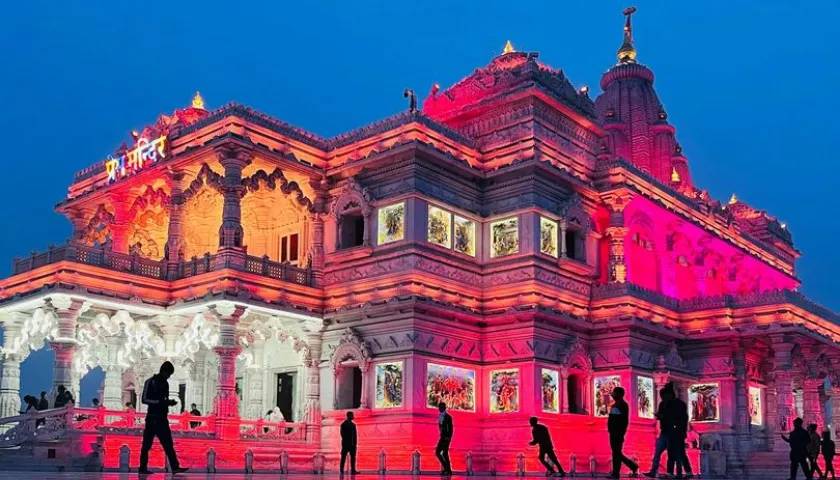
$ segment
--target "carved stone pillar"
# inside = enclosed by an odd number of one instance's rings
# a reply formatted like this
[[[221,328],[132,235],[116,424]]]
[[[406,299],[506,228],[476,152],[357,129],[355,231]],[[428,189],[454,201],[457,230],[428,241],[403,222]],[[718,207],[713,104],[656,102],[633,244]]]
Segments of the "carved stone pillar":
[[[560,258],[567,258],[567,249],[568,247],[566,241],[566,233],[568,225],[567,221],[564,219],[559,222],[560,238]]]
[[[773,427],[776,433],[789,432],[792,428],[792,422],[794,418],[794,402],[791,367],[791,354],[794,344],[790,339],[784,336],[779,335],[771,337],[774,355],[774,385],[777,404],[777,416],[776,423]],[[783,442],[774,442],[774,450],[779,451],[788,451],[788,445]]]
[[[183,181],[185,177],[185,172],[178,170],[170,172],[171,193],[170,195],[168,236],[165,251],[165,255],[167,262],[167,278],[171,279],[177,277],[177,264],[183,260],[183,218],[182,220],[184,199],[183,192]]]
[[[311,238],[312,244],[310,250],[311,265],[314,286],[320,285],[323,276],[324,264],[324,214],[316,213],[311,216],[311,225],[312,233]]]
[[[766,387],[764,390],[764,425],[767,438],[767,445],[770,450],[775,450],[775,444],[777,441],[779,431],[777,427],[779,423],[778,410],[778,399],[776,398],[775,377],[775,372],[771,372],[765,373]]]
[[[307,350],[304,356],[304,363],[306,379],[305,382],[305,405],[304,422],[306,423],[307,437],[307,441],[314,445],[320,445],[321,439],[321,423],[322,417],[321,412],[320,389],[320,362],[322,346],[322,340],[320,331],[310,331],[306,336],[305,341]],[[321,330],[319,325],[316,329],[314,328],[310,330]]]
[[[109,194],[109,200],[113,208],[114,215],[113,222],[110,226],[112,251],[126,254],[130,251],[129,238],[129,229],[131,220],[128,216],[131,207],[130,202],[130,198],[126,190],[121,191],[115,191]]]
[[[738,438],[739,449],[742,456],[751,450],[750,418],[748,402],[749,398],[749,393],[746,363],[746,353],[748,346],[744,342],[736,340],[732,342],[734,370],[734,397],[735,413],[734,417],[736,434]]]
[[[221,249],[228,248],[234,248],[238,249],[243,247],[243,238],[244,234],[241,222],[241,209],[240,200],[244,191],[241,181],[242,177],[242,169],[251,162],[252,156],[245,148],[225,146],[216,149],[219,160],[224,169],[224,176],[222,181],[223,207],[222,223],[219,232],[219,244]]]
[[[832,412],[831,425],[831,430],[835,439],[836,440],[840,440],[840,385],[833,384],[831,391],[831,407]]]
[[[76,331],[77,319],[82,312],[83,302],[63,295],[50,297],[50,302],[55,310],[57,321],[57,333],[50,344],[55,356],[54,365],[53,386],[55,390],[61,384],[70,391],[78,402],[78,391],[73,391],[76,384],[73,372],[75,352],[77,348]]]
[[[219,341],[214,350],[218,356],[219,367],[218,374],[217,393],[214,404],[214,414],[221,419],[225,418],[238,417],[238,398],[235,391],[236,375],[236,360],[241,350],[236,334],[237,323],[245,311],[245,307],[225,302],[212,307],[215,311],[219,318]]]
[[[257,340],[252,344],[250,348],[253,354],[253,364],[246,373],[246,388],[248,398],[245,413],[248,418],[261,418],[265,410],[263,405],[264,395],[264,381],[263,358],[265,341],[261,340]]]
[[[823,428],[824,424],[819,388],[824,384],[824,379],[820,378],[805,378],[803,384],[803,393],[804,421],[806,426],[813,423],[818,425],[819,432]]]
[[[568,379],[569,375],[568,368],[564,366],[560,368],[559,374],[560,380],[560,384],[558,387],[558,392],[560,396],[560,412],[566,414],[564,413],[569,413],[569,404]]]
[[[117,410],[121,410],[123,406],[122,397],[122,377],[125,369],[118,365],[110,365],[104,368],[105,375],[103,385],[102,405],[107,409]]]
[[[21,334],[21,325],[11,318],[7,318],[4,324],[4,333],[3,346],[5,352],[2,357],[2,370],[0,374],[0,418],[18,415],[21,409],[20,396],[20,365],[22,358],[20,352],[16,351],[14,344]]]

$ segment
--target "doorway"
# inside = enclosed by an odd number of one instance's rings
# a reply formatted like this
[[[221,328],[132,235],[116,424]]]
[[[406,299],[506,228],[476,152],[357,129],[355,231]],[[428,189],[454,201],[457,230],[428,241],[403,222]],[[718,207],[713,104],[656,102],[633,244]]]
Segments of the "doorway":
[[[283,415],[285,420],[289,422],[293,422],[294,391],[294,373],[278,373],[276,376],[276,405],[280,410]]]

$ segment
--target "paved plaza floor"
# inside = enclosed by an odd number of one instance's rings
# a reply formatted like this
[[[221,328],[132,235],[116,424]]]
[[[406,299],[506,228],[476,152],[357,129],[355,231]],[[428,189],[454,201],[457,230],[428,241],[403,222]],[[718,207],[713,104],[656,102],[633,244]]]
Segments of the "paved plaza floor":
[[[161,472],[139,477],[137,473],[125,473],[105,472],[101,473],[79,472],[66,472],[60,473],[42,472],[0,471],[0,479],[41,480],[135,480],[139,478],[150,480],[159,480],[171,478],[186,480],[210,479],[215,480],[256,480],[269,479],[292,480],[337,480],[341,478],[348,480],[380,480],[387,479],[410,480],[419,478],[426,479],[442,478],[433,474],[424,474],[419,476],[392,474],[382,475],[370,474],[340,477],[336,474],[315,475],[311,474],[289,474],[267,473],[262,474],[226,473],[209,474],[202,472],[191,472],[175,475]],[[547,478],[542,475],[527,475],[523,477],[505,474],[496,476],[473,476],[453,475],[450,480],[467,480],[480,479],[513,480]],[[607,479],[607,475],[595,476],[584,476],[564,477],[582,480]],[[777,478],[787,478],[787,474],[780,474]],[[745,480],[745,477],[738,477],[738,480]],[[630,478],[628,474],[621,478]],[[762,480],[769,477],[761,476]],[[639,474],[639,478],[645,478]],[[727,480],[719,478],[715,480]]]

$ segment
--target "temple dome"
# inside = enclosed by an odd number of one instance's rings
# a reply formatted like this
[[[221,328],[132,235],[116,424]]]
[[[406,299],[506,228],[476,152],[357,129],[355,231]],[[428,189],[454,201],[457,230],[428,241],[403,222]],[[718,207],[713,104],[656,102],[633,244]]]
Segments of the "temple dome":
[[[690,193],[693,189],[687,162],[675,137],[675,129],[667,122],[667,114],[654,88],[654,74],[652,70],[636,61],[636,51],[633,45],[630,16],[636,9],[629,9],[624,12],[628,19],[624,31],[624,42],[617,53],[619,62],[603,74],[600,82],[602,93],[595,99],[595,108],[598,120],[607,132],[611,151],[664,184],[684,193]]]

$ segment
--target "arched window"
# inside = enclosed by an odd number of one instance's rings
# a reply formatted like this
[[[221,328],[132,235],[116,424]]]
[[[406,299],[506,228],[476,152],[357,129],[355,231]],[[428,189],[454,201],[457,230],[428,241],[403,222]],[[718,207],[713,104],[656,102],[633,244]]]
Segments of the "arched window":
[[[331,358],[331,363],[334,374],[334,409],[344,409],[369,408],[367,396],[366,379],[370,358],[367,346],[355,333],[352,329],[348,328],[343,332],[342,337]]]
[[[371,199],[367,189],[363,188],[352,177],[347,179],[342,190],[337,196],[330,209],[331,216],[335,223],[335,244],[336,250],[346,249],[370,245],[369,234],[370,222],[372,211],[370,204]]]
[[[568,400],[568,413],[573,414],[586,414],[585,403],[585,378],[582,374],[576,373],[568,376],[566,385]]]

